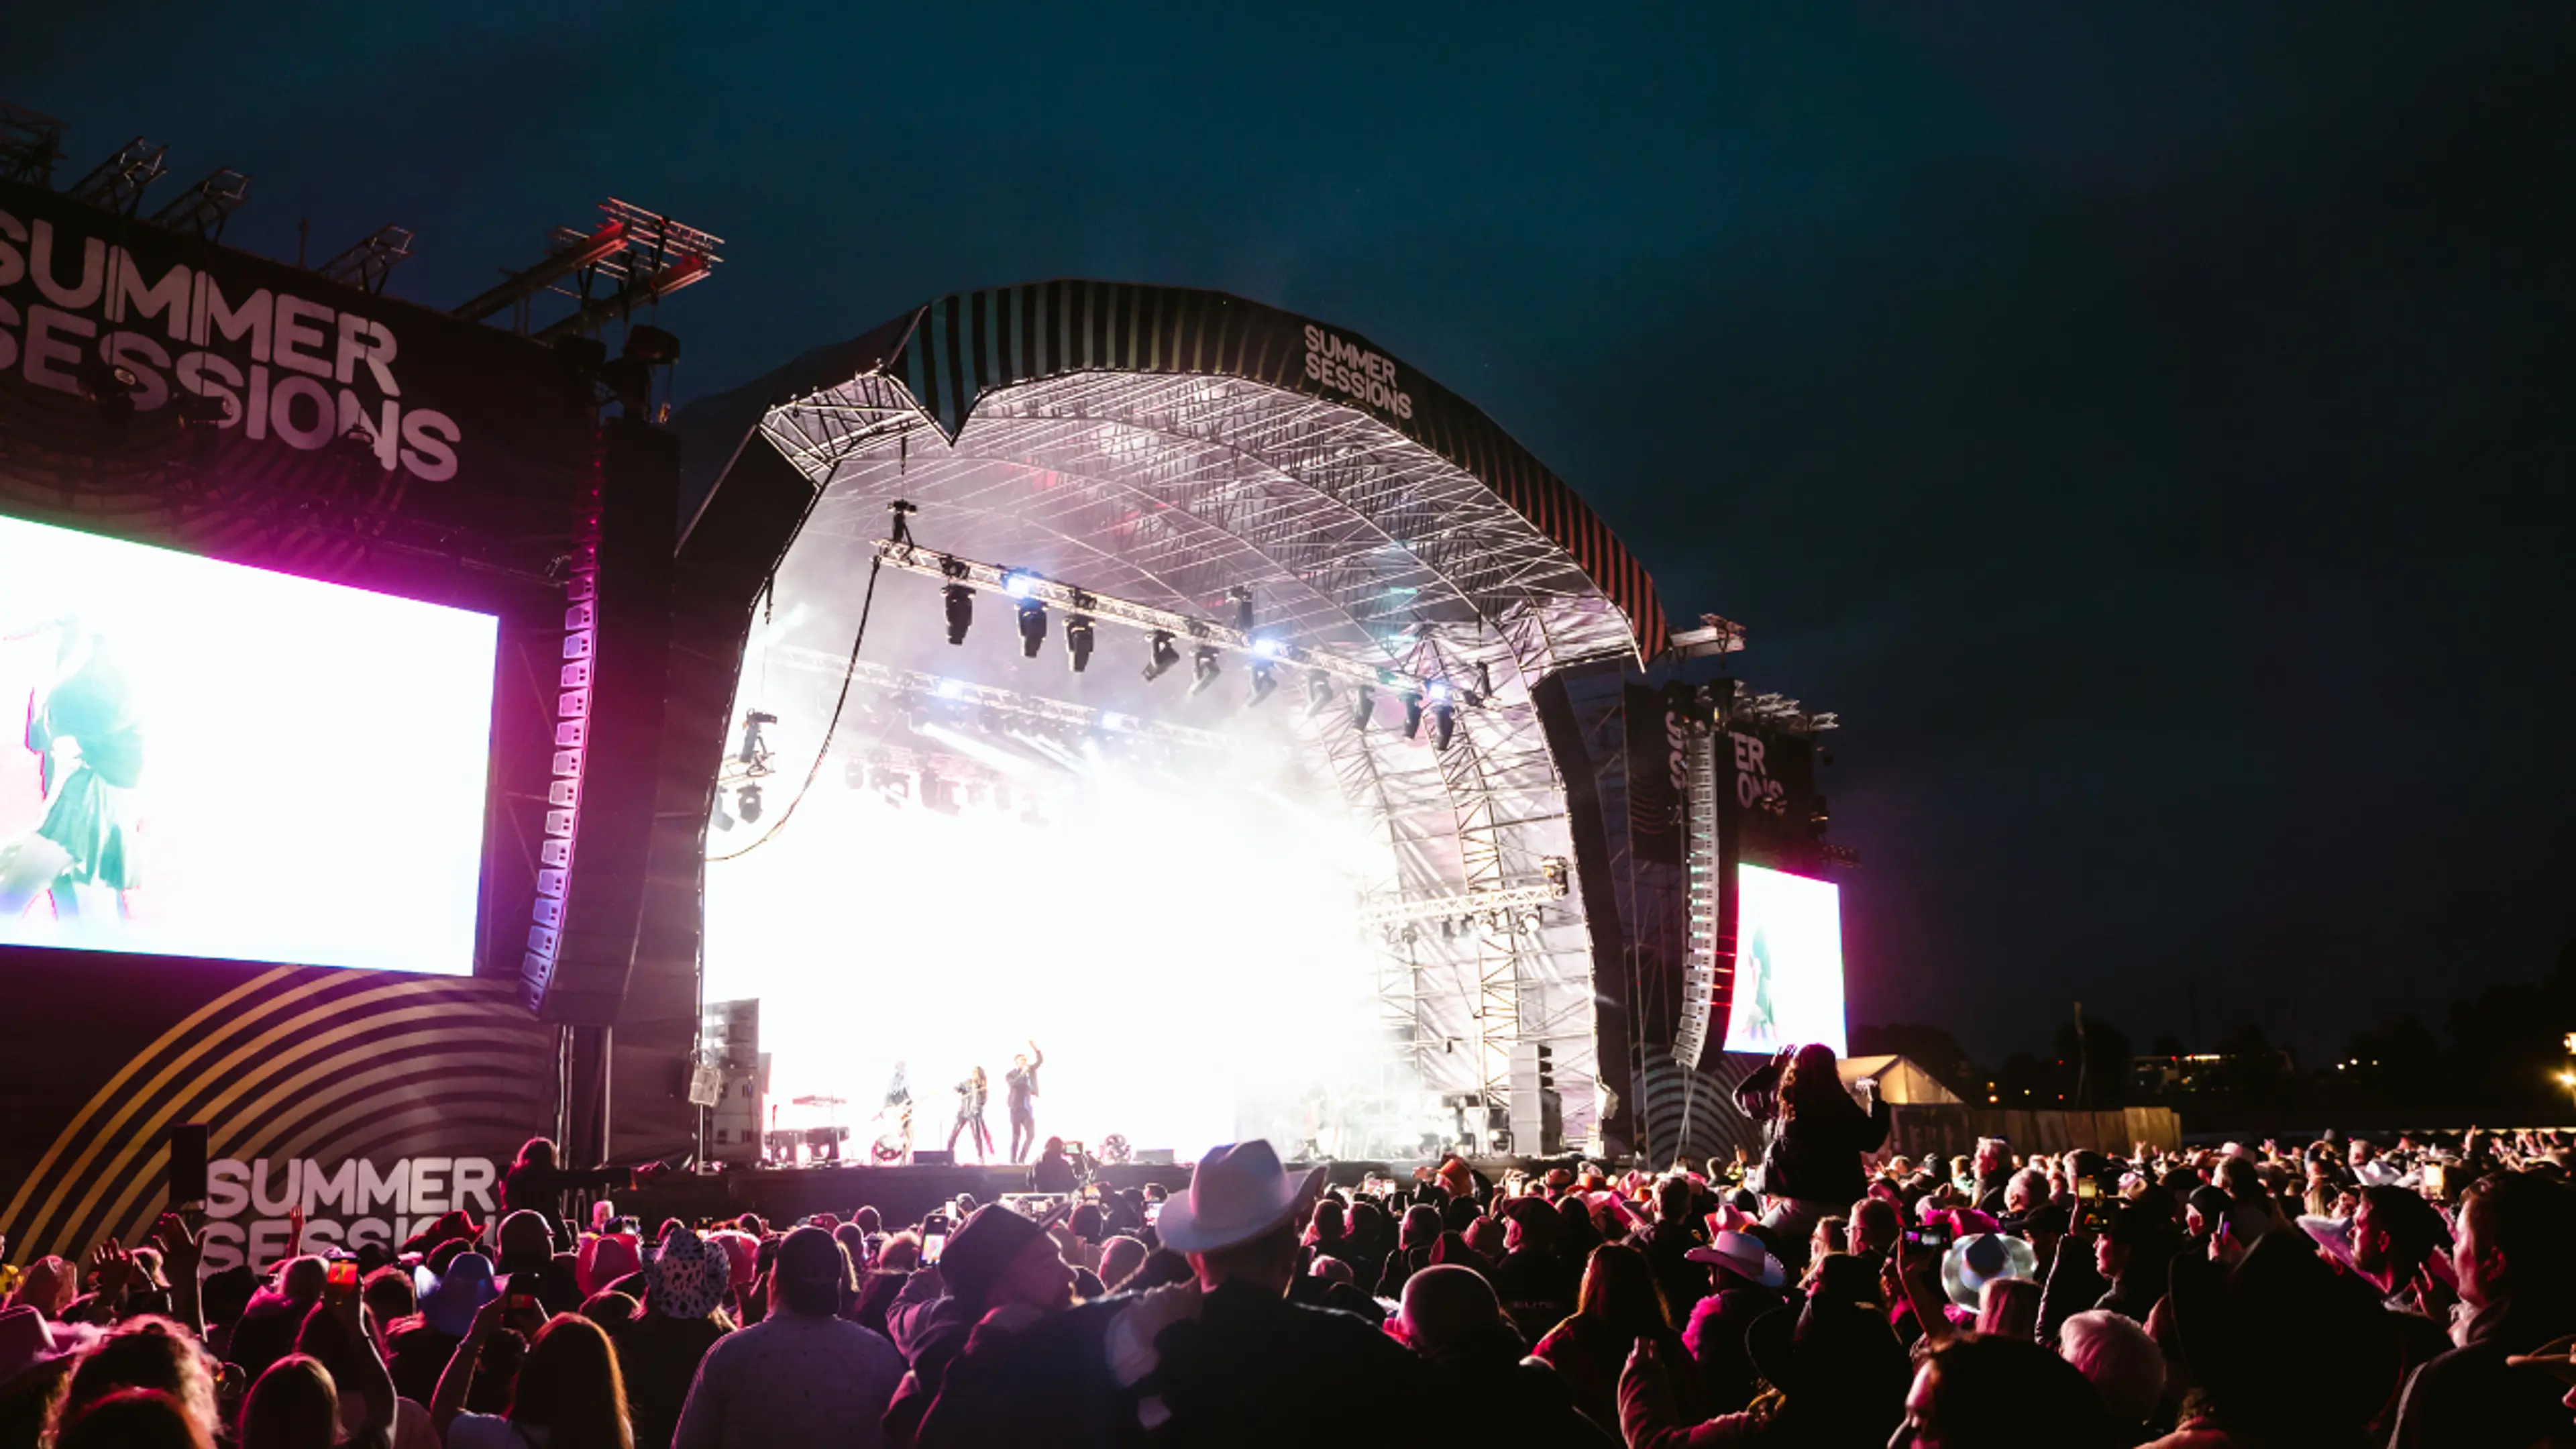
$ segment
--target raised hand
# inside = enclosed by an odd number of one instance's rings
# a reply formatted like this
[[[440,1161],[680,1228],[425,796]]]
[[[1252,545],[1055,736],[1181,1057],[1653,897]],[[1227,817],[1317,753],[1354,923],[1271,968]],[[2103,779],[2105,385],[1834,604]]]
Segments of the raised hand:
[[[161,1252],[166,1273],[176,1282],[183,1277],[193,1280],[199,1275],[203,1254],[202,1242],[177,1213],[164,1213],[156,1223],[151,1238]]]
[[[93,1248],[86,1259],[96,1294],[111,1300],[118,1297],[134,1272],[134,1257],[115,1239],[111,1238]]]

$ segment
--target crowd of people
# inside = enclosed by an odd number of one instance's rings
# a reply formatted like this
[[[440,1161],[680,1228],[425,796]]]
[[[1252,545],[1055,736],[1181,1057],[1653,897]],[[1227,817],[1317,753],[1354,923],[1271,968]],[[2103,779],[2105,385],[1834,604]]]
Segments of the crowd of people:
[[[776,1446],[1427,1444],[1462,1435],[1666,1449],[1745,1445],[2226,1449],[2576,1445],[2576,1140],[2547,1132],[2048,1152],[1987,1138],[1955,1159],[1889,1154],[1886,1108],[1854,1101],[1822,1048],[1803,1048],[1747,1082],[1741,1101],[1764,1127],[1760,1154],[1645,1172],[1578,1163],[1485,1173],[1460,1160],[1335,1186],[1256,1140],[1208,1152],[1184,1189],[1093,1190],[1043,1211],[962,1198],[904,1225],[866,1206],[781,1227],[755,1217],[643,1227],[601,1205],[581,1232],[560,1211],[563,1190],[598,1186],[531,1142],[493,1222],[452,1211],[403,1245],[204,1273],[193,1224],[165,1215],[147,1244],[22,1265],[0,1310],[0,1448],[392,1445],[394,1449],[735,1449]]]

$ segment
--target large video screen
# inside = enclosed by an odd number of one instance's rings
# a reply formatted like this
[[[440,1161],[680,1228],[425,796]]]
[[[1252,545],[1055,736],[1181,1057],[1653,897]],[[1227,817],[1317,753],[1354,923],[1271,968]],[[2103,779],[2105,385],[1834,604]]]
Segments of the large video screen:
[[[1729,1052],[1772,1053],[1783,1047],[1815,1043],[1830,1045],[1838,1056],[1847,1054],[1838,886],[1747,864],[1738,866],[1738,942],[1734,994],[1723,1046]]]
[[[474,965],[498,621],[491,617],[0,517],[0,943],[463,975]]]

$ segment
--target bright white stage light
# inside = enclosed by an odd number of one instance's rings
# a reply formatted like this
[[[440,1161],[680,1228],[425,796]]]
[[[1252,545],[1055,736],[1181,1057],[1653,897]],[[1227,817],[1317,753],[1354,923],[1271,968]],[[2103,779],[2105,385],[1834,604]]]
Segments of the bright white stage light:
[[[759,998],[773,1103],[815,1093],[849,1099],[838,1119],[865,1140],[895,1059],[909,1061],[919,1147],[944,1147],[957,1100],[950,1088],[980,1063],[993,1083],[989,1122],[999,1149],[1008,1145],[1001,1076],[1030,1037],[1044,1048],[1038,1132],[1096,1143],[1109,1133],[1190,1156],[1253,1133],[1296,1146],[1337,1095],[1374,1082],[1377,1029],[1372,950],[1357,930],[1356,885],[1384,862],[1384,849],[1332,799],[1252,781],[1240,759],[1208,759],[1191,775],[1113,763],[1089,752],[1084,771],[1045,771],[1044,825],[1032,825],[1026,789],[1014,784],[1012,810],[968,804],[953,814],[886,807],[864,792],[816,791],[805,798],[793,828],[741,858],[708,867],[706,999]],[[934,725],[940,748],[979,759],[996,746]]]
[[[1014,598],[1027,599],[1033,594],[1036,576],[1024,570],[1009,570],[1002,575],[1004,590]]]
[[[1254,641],[1254,651],[1261,656],[1267,658],[1278,658],[1284,651],[1284,646],[1277,638],[1263,637]]]
[[[943,699],[954,700],[963,698],[967,692],[967,687],[963,681],[943,678],[935,688],[936,695]]]

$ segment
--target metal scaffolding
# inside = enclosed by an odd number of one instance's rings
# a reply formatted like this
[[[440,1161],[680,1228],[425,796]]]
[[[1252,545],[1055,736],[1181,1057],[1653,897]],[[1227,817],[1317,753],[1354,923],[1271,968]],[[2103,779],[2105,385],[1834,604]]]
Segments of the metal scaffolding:
[[[859,573],[878,555],[889,503],[914,502],[923,555],[1007,561],[1063,588],[1113,596],[1177,615],[1225,618],[1238,589],[1249,593],[1262,636],[1306,652],[1481,696],[1482,707],[1458,709],[1448,750],[1406,736],[1381,707],[1375,728],[1355,729],[1343,708],[1306,711],[1295,734],[1387,850],[1361,905],[1378,962],[1380,1018],[1406,1069],[1387,1091],[1482,1104],[1465,1122],[1478,1145],[1503,1148],[1515,1045],[1551,1046],[1568,1140],[1581,1140],[1597,1115],[1592,946],[1568,863],[1574,855],[1562,780],[1540,729],[1531,689],[1545,674],[1585,660],[1634,653],[1630,624],[1564,548],[1498,498],[1484,482],[1364,411],[1235,377],[1091,371],[1006,387],[983,395],[952,445],[896,379],[868,372],[771,407],[761,431],[821,492],[783,566]]]

